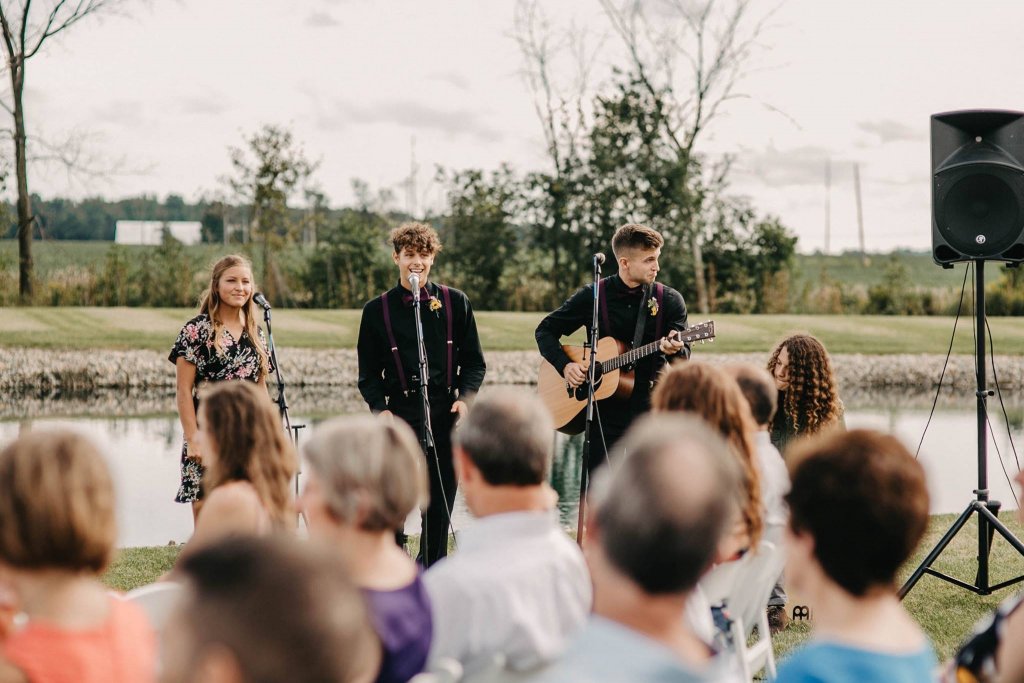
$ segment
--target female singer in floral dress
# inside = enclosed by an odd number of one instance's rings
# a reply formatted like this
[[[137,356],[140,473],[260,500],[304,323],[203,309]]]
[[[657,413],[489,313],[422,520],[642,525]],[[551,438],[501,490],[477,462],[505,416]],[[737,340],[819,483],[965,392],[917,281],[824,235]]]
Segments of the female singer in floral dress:
[[[192,503],[194,519],[201,504],[202,453],[196,441],[198,405],[202,384],[230,380],[245,380],[254,382],[266,390],[266,376],[272,369],[263,332],[259,325],[259,309],[252,300],[255,287],[250,262],[244,256],[230,255],[220,259],[212,267],[210,285],[201,297],[198,315],[187,322],[181,330],[168,358],[176,367],[176,402],[184,437],[181,459],[181,483],[175,499],[179,503]]]

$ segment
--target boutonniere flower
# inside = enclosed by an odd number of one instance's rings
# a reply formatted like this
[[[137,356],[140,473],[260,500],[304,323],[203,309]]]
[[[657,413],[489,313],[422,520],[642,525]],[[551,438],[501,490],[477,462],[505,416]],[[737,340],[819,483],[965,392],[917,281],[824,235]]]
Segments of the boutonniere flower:
[[[440,300],[436,296],[432,296],[429,301],[429,306],[430,310],[436,313],[438,311],[442,308],[442,304]]]
[[[659,310],[658,305],[656,299],[652,298],[648,300],[649,316],[653,317],[657,315]]]

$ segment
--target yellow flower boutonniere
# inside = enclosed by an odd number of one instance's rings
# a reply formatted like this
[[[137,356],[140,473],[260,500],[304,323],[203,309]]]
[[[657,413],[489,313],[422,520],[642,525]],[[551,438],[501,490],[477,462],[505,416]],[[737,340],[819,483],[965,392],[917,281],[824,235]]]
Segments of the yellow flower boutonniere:
[[[657,316],[659,309],[656,299],[652,298],[648,300],[649,315],[652,317]]]
[[[432,296],[429,301],[429,306],[430,310],[436,313],[438,311],[442,308],[442,304],[440,300],[436,297]]]

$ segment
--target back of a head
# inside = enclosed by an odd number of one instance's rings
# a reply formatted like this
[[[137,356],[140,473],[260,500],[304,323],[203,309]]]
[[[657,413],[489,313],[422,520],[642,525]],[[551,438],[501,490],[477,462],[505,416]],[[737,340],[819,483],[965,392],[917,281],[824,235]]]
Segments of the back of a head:
[[[778,391],[772,377],[765,369],[749,363],[736,363],[725,366],[724,370],[735,379],[750,408],[751,414],[756,424],[760,426],[769,424],[776,411]]]
[[[892,587],[897,569],[910,557],[927,527],[929,502],[924,470],[897,438],[871,430],[826,433],[798,445],[788,454],[793,488],[786,497],[790,510],[790,526],[796,534],[808,534],[814,539],[814,554],[826,575],[848,593],[860,597],[873,588]]]
[[[532,486],[546,483],[550,469],[553,447],[552,435],[553,427],[550,414],[536,395],[522,390],[501,388],[488,391],[476,398],[472,409],[453,434],[454,443],[462,448],[490,485]]]
[[[705,363],[692,361],[674,365],[663,373],[651,396],[652,409],[656,412],[682,412],[697,416],[724,438],[744,470],[743,485],[735,490],[744,498],[742,502],[745,522],[753,542],[758,541],[763,525],[762,495],[751,435],[754,426],[750,408],[736,381],[721,368]]]
[[[245,683],[302,683],[370,681],[380,662],[380,645],[371,627],[361,594],[335,556],[315,543],[304,543],[281,537],[249,538],[238,537],[202,549],[184,559],[180,567],[188,589],[167,627],[174,641],[182,644],[164,664],[171,673],[198,666],[209,653],[228,650]]]
[[[634,423],[621,442],[625,455],[614,469],[606,468],[596,474],[591,498],[601,545],[608,559],[618,570],[650,595],[680,593],[691,590],[712,560],[723,533],[733,523],[737,511],[734,497],[724,493],[740,486],[741,475],[739,464],[729,454],[724,440],[697,418],[673,413],[649,415]]]
[[[269,399],[264,389],[249,381],[231,381],[215,383],[201,397],[200,417],[206,420],[200,426],[216,444],[217,456],[208,469],[209,486],[214,487],[229,481],[247,481],[252,483],[276,523],[282,524],[287,520],[290,509],[290,482],[296,471],[296,459],[294,449],[283,428],[277,408]]]
[[[99,451],[86,437],[70,431],[42,431],[21,436],[0,452],[0,549],[0,561],[19,570],[60,569],[98,574],[109,564],[116,540],[115,502],[113,484],[107,464]]]
[[[340,523],[357,524],[366,531],[390,531],[401,529],[408,514],[419,505],[425,504],[428,494],[425,464],[415,434],[405,422],[398,420],[386,420],[369,415],[339,417],[319,426],[303,448],[304,456],[320,483],[322,496],[332,517]]]

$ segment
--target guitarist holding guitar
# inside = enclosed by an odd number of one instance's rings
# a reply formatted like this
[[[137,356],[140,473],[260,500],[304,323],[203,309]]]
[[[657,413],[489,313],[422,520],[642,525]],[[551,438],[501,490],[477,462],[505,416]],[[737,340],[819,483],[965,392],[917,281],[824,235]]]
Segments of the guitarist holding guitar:
[[[675,289],[655,282],[664,240],[657,231],[639,224],[627,224],[617,229],[611,242],[619,273],[602,279],[599,288],[599,341],[596,347],[601,377],[595,381],[597,406],[595,422],[601,433],[592,434],[593,455],[589,461],[590,471],[607,459],[607,454],[636,417],[649,409],[651,389],[658,374],[671,357],[689,358],[690,350],[687,340],[687,314],[684,299]],[[562,347],[560,339],[590,325],[594,302],[593,286],[588,285],[580,289],[558,309],[546,316],[536,329],[535,337],[543,359],[537,390],[552,412],[558,431],[578,434],[583,428],[583,416],[587,395],[585,383],[590,357],[583,348]],[[712,337],[713,331],[697,338]]]

